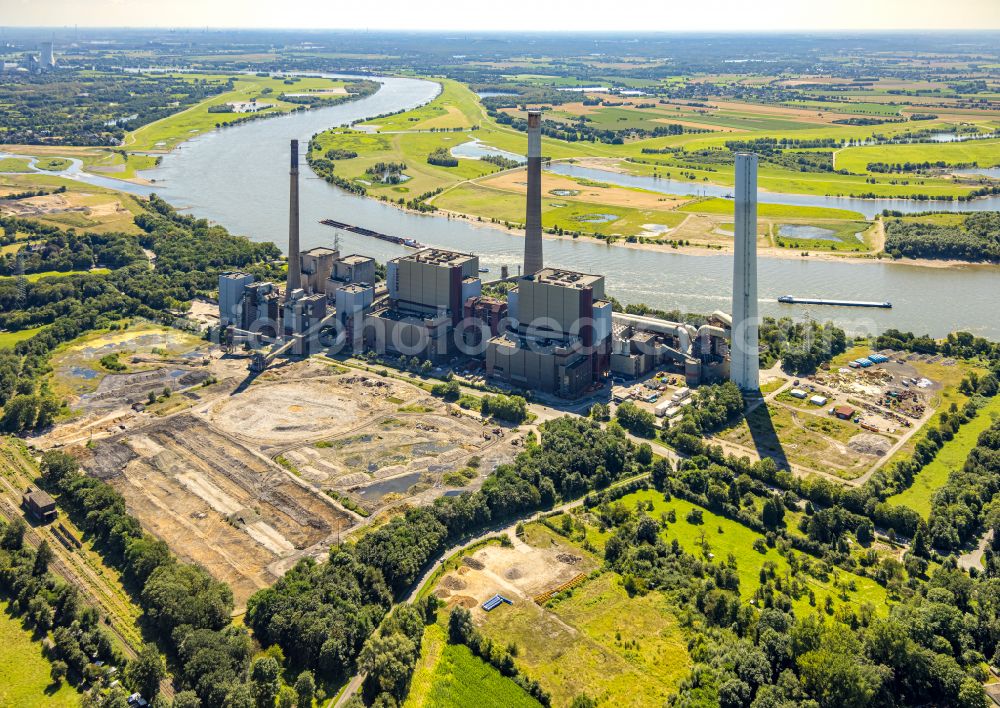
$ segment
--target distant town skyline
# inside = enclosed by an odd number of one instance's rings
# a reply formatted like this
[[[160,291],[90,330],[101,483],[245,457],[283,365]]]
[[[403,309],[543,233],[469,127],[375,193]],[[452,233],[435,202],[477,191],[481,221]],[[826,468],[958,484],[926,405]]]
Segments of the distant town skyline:
[[[891,30],[1000,29],[1000,2],[996,0],[956,0],[946,5],[928,0],[760,0],[752,3],[741,0],[705,0],[695,3],[672,0],[638,0],[606,6],[560,0],[540,3],[529,0],[508,0],[501,6],[430,0],[424,3],[384,0],[374,7],[361,3],[339,3],[298,0],[276,3],[269,0],[172,0],[166,3],[153,0],[0,0],[0,24],[7,26],[162,27],[276,28],[401,30],[594,31],[768,31]]]

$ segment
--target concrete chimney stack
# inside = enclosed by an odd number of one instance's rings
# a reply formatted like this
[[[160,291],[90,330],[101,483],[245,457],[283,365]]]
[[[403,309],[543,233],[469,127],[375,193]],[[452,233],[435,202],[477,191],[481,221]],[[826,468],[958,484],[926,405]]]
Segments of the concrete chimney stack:
[[[543,268],[543,250],[541,216],[541,111],[528,111],[528,118],[527,187],[523,275],[533,275]]]
[[[300,247],[299,230],[299,199],[298,140],[291,140],[290,171],[289,229],[288,246],[288,267],[286,289],[286,300],[293,291],[301,288]]]
[[[740,153],[735,156],[735,243],[733,289],[731,359],[730,378],[742,391],[753,392],[759,390],[758,313],[756,250],[757,230],[757,181],[758,159],[756,155]]]

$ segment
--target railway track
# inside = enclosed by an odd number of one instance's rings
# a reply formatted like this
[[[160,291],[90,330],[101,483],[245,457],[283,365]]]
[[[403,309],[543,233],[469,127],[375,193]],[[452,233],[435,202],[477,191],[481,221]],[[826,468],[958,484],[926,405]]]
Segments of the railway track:
[[[143,641],[136,623],[142,612],[122,597],[104,576],[90,564],[94,562],[90,556],[93,552],[85,548],[75,551],[68,550],[50,526],[27,525],[25,537],[35,547],[46,539],[53,552],[52,570],[79,589],[92,605],[98,608],[110,621],[105,626],[119,641],[128,659],[134,658]],[[9,472],[0,476],[0,512],[9,520],[23,516],[20,507],[20,498],[24,487],[34,483],[33,469],[27,469],[28,463],[4,445],[0,447],[4,461],[8,462]],[[60,521],[79,536],[65,516]]]

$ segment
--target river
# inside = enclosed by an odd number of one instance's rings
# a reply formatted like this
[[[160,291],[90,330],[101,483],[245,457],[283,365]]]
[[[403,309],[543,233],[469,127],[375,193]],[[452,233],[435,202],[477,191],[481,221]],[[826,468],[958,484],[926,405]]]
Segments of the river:
[[[416,79],[383,78],[383,88],[373,95],[351,103],[253,122],[195,137],[164,157],[161,166],[146,174],[157,181],[154,189],[179,208],[216,221],[255,240],[267,240],[286,245],[288,139],[297,138],[304,142],[324,129],[382,113],[415,107],[432,99],[439,90],[437,83]],[[758,265],[761,314],[832,319],[857,335],[892,327],[940,336],[959,328],[1000,340],[1000,269],[989,267],[936,268],[874,262],[850,263],[788,258],[760,258]],[[586,237],[578,240],[545,240],[545,258],[548,265],[606,275],[607,291],[625,303],[644,303],[656,307],[701,313],[730,306],[732,259],[730,255],[704,256],[607,246]],[[390,234],[411,237],[428,244],[476,253],[495,277],[504,263],[515,273],[522,254],[522,240],[503,231],[463,220],[408,213],[372,199],[349,194],[316,177],[305,167],[301,187],[301,241],[304,248],[333,244],[334,230],[318,223],[321,218],[331,218]],[[776,299],[781,294],[837,299],[890,300],[895,308],[880,311],[779,304]],[[341,232],[341,251],[363,253],[383,260],[407,253],[406,249],[367,237]]]

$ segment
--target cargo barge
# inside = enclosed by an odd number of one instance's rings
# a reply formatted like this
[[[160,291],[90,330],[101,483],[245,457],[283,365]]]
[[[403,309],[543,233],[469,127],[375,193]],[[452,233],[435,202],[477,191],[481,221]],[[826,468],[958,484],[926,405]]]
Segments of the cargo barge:
[[[860,307],[881,308],[888,309],[892,308],[892,303],[887,301],[883,302],[841,300],[810,298],[800,298],[787,295],[778,297],[778,303],[791,304],[826,305],[831,306]]]
[[[406,247],[418,249],[426,248],[425,245],[413,239],[383,234],[379,232],[359,226],[355,226],[329,219],[322,219],[319,223],[335,228],[341,229],[362,235],[371,237]]]

